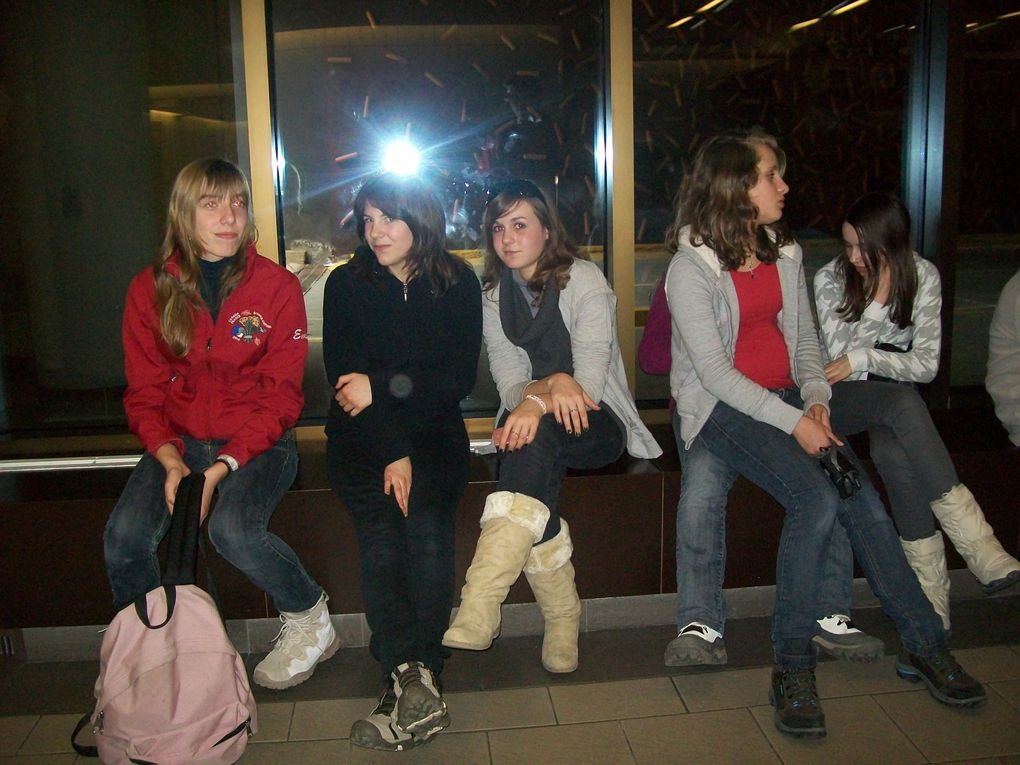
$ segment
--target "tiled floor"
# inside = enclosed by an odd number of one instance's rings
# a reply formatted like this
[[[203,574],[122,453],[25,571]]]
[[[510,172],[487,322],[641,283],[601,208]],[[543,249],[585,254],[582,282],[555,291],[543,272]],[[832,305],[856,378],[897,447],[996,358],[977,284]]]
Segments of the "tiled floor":
[[[671,634],[669,628],[650,628],[582,635],[582,669],[574,676],[551,676],[537,669],[538,638],[502,639],[486,654],[455,653],[445,671],[451,727],[424,748],[401,754],[371,752],[351,747],[346,739],[351,723],[375,705],[373,667],[364,649],[344,650],[307,684],[284,692],[259,692],[259,731],[241,762],[290,765],[390,762],[501,765],[561,763],[599,764],[718,763],[876,763],[883,764],[943,762],[1020,765],[1020,596],[954,604],[955,654],[988,688],[988,704],[974,711],[955,711],[935,702],[925,691],[896,677],[893,667],[892,636],[884,616],[870,610],[857,615],[858,622],[886,640],[891,652],[878,663],[863,665],[823,660],[817,671],[830,734],[823,740],[796,740],[776,732],[767,700],[767,625],[764,620],[734,620],[728,626],[731,666],[724,669],[671,669],[661,666],[661,651]],[[94,762],[74,755],[67,737],[88,699],[94,665],[80,664],[0,666],[0,765],[49,765]]]

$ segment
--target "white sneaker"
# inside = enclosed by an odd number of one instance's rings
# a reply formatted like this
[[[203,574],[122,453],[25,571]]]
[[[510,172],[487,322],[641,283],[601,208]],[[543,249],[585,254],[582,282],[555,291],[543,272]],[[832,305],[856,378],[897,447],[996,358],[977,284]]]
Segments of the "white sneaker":
[[[722,635],[716,630],[700,622],[692,622],[682,628],[676,637],[667,646],[664,659],[666,666],[718,665],[727,663],[728,658]]]
[[[854,626],[849,616],[841,614],[832,614],[816,621],[818,625],[812,641],[826,653],[834,657],[853,661],[868,662],[880,659],[884,654],[885,646],[881,640],[865,633]]]
[[[293,613],[281,613],[282,628],[274,639],[275,645],[271,652],[256,666],[252,678],[258,685],[273,689],[283,689],[299,684],[310,677],[318,663],[333,656],[340,646],[340,642],[331,622],[327,606],[328,597],[324,591],[316,605],[306,611]]]

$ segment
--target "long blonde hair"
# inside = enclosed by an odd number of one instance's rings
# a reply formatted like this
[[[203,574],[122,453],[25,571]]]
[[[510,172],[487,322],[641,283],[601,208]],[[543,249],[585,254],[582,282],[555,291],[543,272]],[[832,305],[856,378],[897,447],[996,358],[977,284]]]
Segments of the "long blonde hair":
[[[183,358],[191,349],[194,327],[194,312],[203,306],[199,290],[199,260],[202,254],[195,232],[195,216],[197,207],[203,196],[242,198],[246,206],[250,203],[250,189],[247,179],[237,166],[225,160],[210,158],[190,162],[177,175],[170,196],[165,236],[153,266],[157,310],[160,316],[161,334],[175,355]],[[221,278],[219,295],[221,302],[238,286],[244,273],[245,265],[244,253],[257,237],[252,215],[249,210],[247,224],[239,240],[239,246]],[[179,257],[179,276],[167,270],[167,266],[176,253]]]

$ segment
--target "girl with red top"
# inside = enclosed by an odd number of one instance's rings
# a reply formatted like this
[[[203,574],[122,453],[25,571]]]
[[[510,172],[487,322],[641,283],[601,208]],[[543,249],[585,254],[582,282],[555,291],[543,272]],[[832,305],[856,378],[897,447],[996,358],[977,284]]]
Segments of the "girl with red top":
[[[308,575],[289,546],[267,530],[271,516],[296,475],[297,457],[293,426],[303,406],[301,384],[307,349],[307,323],[300,283],[291,273],[257,254],[247,179],[237,167],[220,159],[192,161],[178,173],[171,193],[166,233],[157,259],[133,280],[128,290],[123,325],[127,388],[124,399],[129,425],[146,449],[110,517],[104,535],[105,558],[116,607],[122,608],[161,583],[156,550],[168,528],[179,481],[191,472],[204,472],[203,518],[208,514],[213,494],[217,494],[216,511],[209,520],[209,534],[218,552],[272,598],[284,622],[273,651],[254,669],[254,681],[269,688],[286,688],[309,678],[318,662],[334,654],[340,643],[330,622],[325,591]]]

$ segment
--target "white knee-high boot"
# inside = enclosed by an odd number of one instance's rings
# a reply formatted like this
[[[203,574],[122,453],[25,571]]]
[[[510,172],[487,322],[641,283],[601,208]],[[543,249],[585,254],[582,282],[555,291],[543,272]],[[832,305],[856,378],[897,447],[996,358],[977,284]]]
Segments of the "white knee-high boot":
[[[571,562],[573,548],[567,523],[560,518],[561,530],[555,537],[533,548],[524,569],[527,578],[542,612],[545,623],[542,653],[542,664],[548,672],[559,673],[573,672],[578,667],[578,637],[581,607],[575,584],[575,572]]]
[[[1020,562],[1002,548],[976,500],[968,488],[961,483],[957,485],[939,499],[931,503],[931,507],[943,530],[967,564],[968,568],[982,584],[986,593],[992,593],[1006,588],[1020,581]]]
[[[944,628],[948,632],[950,628],[950,611],[949,600],[950,582],[948,576],[943,537],[937,530],[932,536],[912,541],[901,539],[901,544],[908,562],[918,579],[922,590],[932,605],[937,614],[941,617]]]
[[[467,571],[458,612],[443,638],[443,646],[470,650],[486,650],[499,632],[500,626],[500,607],[510,588],[520,575],[534,544],[542,537],[550,513],[542,502],[524,494],[502,491],[488,495],[480,523],[482,528],[471,565]]]

